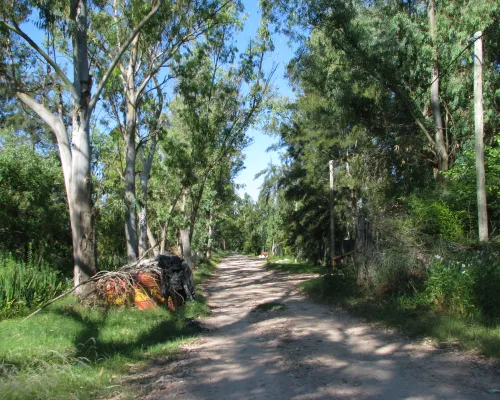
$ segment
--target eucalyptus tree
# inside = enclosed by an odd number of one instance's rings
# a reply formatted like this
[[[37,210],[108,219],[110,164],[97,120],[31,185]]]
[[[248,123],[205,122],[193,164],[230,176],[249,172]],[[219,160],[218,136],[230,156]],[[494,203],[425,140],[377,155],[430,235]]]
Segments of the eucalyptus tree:
[[[109,4],[103,1],[73,0],[69,2],[59,1],[34,3],[25,1],[3,3],[0,7],[1,19],[1,41],[6,51],[2,54],[1,75],[0,79],[3,86],[40,117],[53,130],[58,143],[70,215],[73,244],[74,274],[74,284],[78,285],[94,274],[96,270],[94,223],[94,212],[92,204],[91,165],[92,148],[90,138],[90,121],[105,86],[130,44],[134,42],[138,34],[153,17],[162,5],[162,1],[144,2],[136,14],[136,18],[128,33],[120,43],[115,43],[116,50],[106,64],[98,65],[99,71],[94,83],[92,57],[89,53],[89,16],[94,12],[104,12],[109,9]],[[32,13],[39,13],[38,26],[50,32],[55,38],[63,38],[69,47],[62,55],[57,53],[55,46],[49,51],[45,51],[37,42],[36,38],[25,31],[21,24],[28,22]],[[54,96],[59,101],[48,104],[36,97],[40,87],[31,74],[37,63],[42,63],[53,75],[53,79],[58,81],[57,89],[61,96]],[[63,96],[67,93],[72,102],[71,107],[66,106]],[[73,82],[65,71],[66,67],[73,70]],[[78,292],[83,295],[87,292],[84,285]],[[62,62],[63,56],[67,56],[67,60]]]
[[[216,244],[216,239],[218,236],[220,241],[229,239],[224,236],[224,232],[220,229],[221,221],[226,221],[234,216],[234,205],[237,195],[234,180],[236,176],[243,168],[243,161],[242,156],[238,154],[219,163],[207,183],[200,208],[201,212],[201,218],[203,222],[202,229],[205,233],[202,237],[202,248],[207,259],[211,258],[213,250]]]
[[[202,36],[209,37],[210,31],[219,26],[229,25],[237,23],[237,16],[241,9],[240,1],[212,0],[195,0],[193,1],[164,1],[149,26],[135,37],[127,51],[117,65],[115,81],[110,87],[106,98],[110,104],[108,106],[122,133],[125,144],[125,169],[124,173],[125,187],[125,229],[128,261],[133,261],[146,250],[146,224],[145,191],[147,191],[146,170],[150,168],[150,159],[154,156],[155,144],[151,145],[148,157],[140,156],[144,160],[141,177],[141,201],[136,200],[136,164],[137,152],[145,141],[138,137],[137,127],[141,104],[145,95],[157,92],[155,114],[160,115],[165,104],[161,92],[166,83],[172,78],[171,63],[174,59],[180,59],[188,47]],[[93,16],[93,22],[95,27],[93,41],[102,59],[112,60],[115,55],[115,48],[120,46],[130,30],[137,22],[138,17],[145,6],[144,2],[114,1],[112,5],[112,13],[107,10]],[[148,134],[150,142],[154,143],[157,139],[155,125]],[[137,205],[140,205],[139,236],[137,232]]]
[[[183,249],[189,249],[204,192],[209,178],[217,166],[239,154],[242,149],[248,142],[246,131],[252,125],[271,94],[271,81],[272,72],[266,75],[263,68],[264,58],[270,45],[264,34],[250,44],[237,63],[235,59],[235,49],[225,43],[231,30],[224,28],[219,31],[218,43],[200,45],[193,53],[193,57],[178,65],[179,74],[178,101],[174,109],[173,129],[186,140],[188,161],[185,165],[185,173],[182,183],[182,205],[184,217],[184,225],[180,231]],[[186,203],[190,197],[190,214],[186,214]],[[188,250],[184,256],[190,258]],[[266,31],[262,28],[261,34]]]

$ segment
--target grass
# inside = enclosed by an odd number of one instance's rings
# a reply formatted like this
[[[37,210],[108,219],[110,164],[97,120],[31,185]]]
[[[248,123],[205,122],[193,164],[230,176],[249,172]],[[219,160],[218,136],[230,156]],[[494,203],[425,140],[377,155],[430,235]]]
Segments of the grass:
[[[85,308],[69,297],[27,320],[16,318],[0,321],[0,399],[18,400],[31,399],[90,399],[107,398],[119,394],[124,398],[133,397],[132,388],[120,384],[132,367],[136,368],[145,365],[156,359],[173,357],[179,350],[180,344],[196,336],[197,332],[187,327],[186,321],[205,316],[210,309],[201,295],[197,301],[188,303],[175,313],[163,308],[142,311],[130,308],[124,309]],[[195,272],[195,282],[200,283],[215,270],[215,262],[205,262]]]
[[[269,302],[265,303],[262,303],[255,307],[253,311],[264,313],[266,313],[276,311],[283,311],[286,307],[286,305],[282,303],[278,302]]]
[[[283,262],[286,258],[272,258],[267,261],[266,265],[266,269],[280,272],[284,273],[295,274],[322,274],[327,272],[327,268],[308,263],[298,262],[291,261]]]
[[[383,300],[368,296],[356,291],[353,284],[343,276],[335,275],[325,275],[325,276],[309,280],[301,284],[302,290],[315,301],[327,304],[338,305],[355,315],[363,318],[368,321],[381,323],[385,326],[395,328],[414,338],[430,338],[440,347],[454,347],[466,350],[473,350],[490,357],[500,357],[500,321],[485,321],[478,318],[465,318],[448,312],[429,309],[416,310],[409,307],[402,297],[395,297]]]

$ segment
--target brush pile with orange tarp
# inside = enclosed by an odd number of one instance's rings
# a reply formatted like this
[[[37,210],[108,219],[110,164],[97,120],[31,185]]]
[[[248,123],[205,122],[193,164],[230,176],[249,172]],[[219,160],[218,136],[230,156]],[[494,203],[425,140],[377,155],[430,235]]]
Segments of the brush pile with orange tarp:
[[[183,305],[185,301],[195,299],[195,293],[191,270],[188,265],[176,256],[169,256],[161,255],[153,259],[143,260],[134,266],[127,265],[114,272],[105,273],[96,282],[96,294],[98,298],[109,306],[128,306],[133,305],[142,310],[164,305],[173,311]]]

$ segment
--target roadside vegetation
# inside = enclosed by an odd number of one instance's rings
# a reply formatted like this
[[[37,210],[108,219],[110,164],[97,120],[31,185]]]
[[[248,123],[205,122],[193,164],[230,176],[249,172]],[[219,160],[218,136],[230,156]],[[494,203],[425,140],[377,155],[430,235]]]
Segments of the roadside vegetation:
[[[281,272],[294,273],[320,273],[320,275],[301,284],[302,291],[315,301],[344,308],[350,312],[371,322],[381,323],[385,327],[394,328],[412,337],[419,339],[429,339],[439,347],[473,350],[487,356],[500,357],[500,297],[497,290],[500,284],[500,265],[499,261],[500,249],[497,244],[472,248],[463,249],[459,252],[448,252],[446,256],[430,254],[415,265],[411,263],[411,254],[383,255],[372,279],[357,283],[360,265],[352,260],[334,271],[328,267],[304,263],[268,263],[267,268]]]
[[[276,105],[267,129],[278,137],[283,162],[279,165],[271,164],[260,173],[264,180],[258,201],[249,204],[244,226],[246,249],[256,254],[263,252],[299,261],[298,265],[274,264],[272,268],[290,272],[306,272],[301,263],[323,266],[323,277],[304,283],[304,291],[318,300],[343,305],[354,312],[422,337],[432,337],[440,344],[451,344],[498,357],[500,353],[499,237],[500,221],[500,121],[498,89],[500,85],[500,7],[496,1],[468,1],[384,2],[292,0],[286,2],[267,2],[266,9],[278,29],[296,45],[297,53],[288,65],[288,78],[297,96]],[[338,272],[326,274],[335,260],[339,265]]]
[[[180,346],[198,335],[197,324],[190,322],[207,316],[209,306],[200,294],[196,301],[189,302],[175,312],[163,307],[146,310],[116,307],[112,308],[89,307],[70,297],[59,301],[42,312],[26,320],[20,316],[0,321],[0,397],[11,400],[42,399],[66,399],[70,398],[87,399],[108,398],[119,394],[124,398],[137,396],[137,392],[126,380],[127,375],[159,359],[163,362],[174,357]],[[214,261],[202,261],[195,271],[195,280],[199,285],[214,272],[216,266]]]

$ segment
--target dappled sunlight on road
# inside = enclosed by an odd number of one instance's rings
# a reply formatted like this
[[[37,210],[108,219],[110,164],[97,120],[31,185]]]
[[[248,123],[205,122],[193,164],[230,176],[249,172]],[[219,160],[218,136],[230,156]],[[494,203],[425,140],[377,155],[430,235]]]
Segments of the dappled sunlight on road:
[[[225,259],[205,288],[213,313],[203,324],[211,331],[186,348],[178,360],[167,364],[150,366],[136,379],[148,394],[141,397],[148,399],[407,399],[473,399],[486,397],[485,389],[493,387],[500,381],[490,368],[478,364],[472,366],[458,354],[441,352],[431,348],[413,344],[394,334],[375,329],[341,311],[335,311],[306,299],[297,289],[297,285],[312,275],[288,275],[265,270],[263,261],[248,257],[234,256]],[[260,312],[258,306],[270,304],[270,312]],[[273,304],[279,306],[276,310],[272,309]]]

